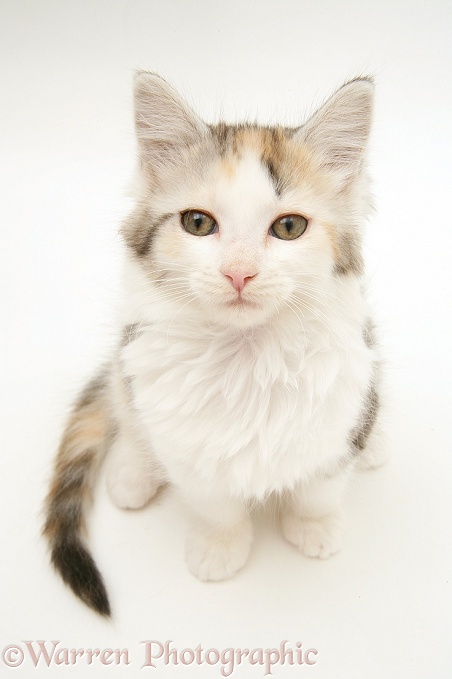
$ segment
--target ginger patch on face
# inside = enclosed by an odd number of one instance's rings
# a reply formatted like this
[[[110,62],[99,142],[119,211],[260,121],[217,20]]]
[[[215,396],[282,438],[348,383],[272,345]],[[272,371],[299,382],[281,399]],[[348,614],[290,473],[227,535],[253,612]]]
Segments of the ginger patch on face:
[[[237,161],[232,154],[228,154],[227,156],[221,159],[219,171],[221,176],[228,180],[232,180],[235,176],[237,169]]]

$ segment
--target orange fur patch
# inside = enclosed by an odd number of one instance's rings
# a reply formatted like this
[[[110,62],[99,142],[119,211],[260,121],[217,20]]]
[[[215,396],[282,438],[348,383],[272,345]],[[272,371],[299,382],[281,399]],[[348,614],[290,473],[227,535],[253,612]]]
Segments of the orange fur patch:
[[[74,414],[70,421],[61,445],[61,454],[68,458],[76,455],[80,450],[96,445],[105,438],[107,431],[108,423],[103,409],[91,406],[84,408],[80,411]]]
[[[236,172],[236,164],[232,156],[229,155],[221,160],[220,168],[220,172],[229,179],[233,178]]]

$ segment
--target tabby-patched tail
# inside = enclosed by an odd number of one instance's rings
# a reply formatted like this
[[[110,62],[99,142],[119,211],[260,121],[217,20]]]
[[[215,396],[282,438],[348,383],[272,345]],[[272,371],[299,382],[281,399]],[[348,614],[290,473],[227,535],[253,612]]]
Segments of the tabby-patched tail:
[[[85,513],[92,499],[92,490],[97,470],[107,450],[112,428],[109,417],[106,395],[106,376],[103,374],[89,383],[76,404],[65,431],[57,456],[52,480],[45,507],[46,517],[43,533],[50,543],[52,564],[79,598],[101,615],[110,616],[111,610],[103,579],[92,557],[84,544],[85,524]]]

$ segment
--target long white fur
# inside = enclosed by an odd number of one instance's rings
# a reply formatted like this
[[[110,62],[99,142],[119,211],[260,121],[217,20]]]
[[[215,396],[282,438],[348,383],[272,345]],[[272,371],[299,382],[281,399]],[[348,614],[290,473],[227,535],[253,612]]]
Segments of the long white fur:
[[[130,256],[125,273],[124,325],[137,324],[137,338],[122,349],[113,379],[114,405],[120,429],[108,486],[117,505],[134,507],[145,503],[165,480],[179,489],[195,519],[187,544],[187,559],[190,570],[201,579],[224,579],[239,569],[246,561],[252,537],[248,508],[275,493],[287,502],[283,514],[283,530],[286,537],[308,555],[326,557],[340,547],[340,502],[349,472],[350,435],[359,420],[376,359],[375,350],[365,345],[362,334],[368,313],[358,276],[334,276],[334,254],[327,226],[334,218],[335,203],[326,200],[307,183],[278,197],[258,156],[250,147],[227,173],[219,160],[212,162],[202,177],[185,175],[183,181],[162,188],[151,197],[155,214],[175,213],[154,241],[153,273],[166,272],[158,282],[139,261]],[[220,225],[219,233],[200,238],[182,230],[177,213],[192,206],[214,214]],[[269,226],[280,214],[300,212],[311,219],[304,237],[286,243],[268,235]],[[345,162],[338,161],[338,184],[355,174],[357,183],[366,133],[358,133],[356,154],[349,143]],[[222,271],[229,270],[258,273],[243,291],[244,304],[234,304],[238,295]],[[157,132],[147,130],[147,143],[152,143],[164,124],[160,115]],[[359,194],[353,216],[361,218],[365,203]],[[340,96],[337,114],[342,119],[348,108]],[[171,116],[178,119],[178,134],[181,129],[181,114],[171,105]],[[327,132],[332,134],[333,115],[327,116]],[[172,100],[165,84],[161,97]],[[315,124],[303,134],[317,135]],[[188,129],[196,127],[190,111]]]

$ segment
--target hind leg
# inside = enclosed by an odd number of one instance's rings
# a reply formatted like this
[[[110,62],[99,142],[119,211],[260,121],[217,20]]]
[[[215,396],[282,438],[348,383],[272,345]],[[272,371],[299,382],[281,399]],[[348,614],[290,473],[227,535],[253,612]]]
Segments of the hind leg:
[[[112,445],[109,455],[109,467],[107,473],[107,487],[111,498],[118,507],[126,509],[136,509],[146,505],[156,493],[163,480],[161,474],[149,448],[129,429],[123,428],[118,434]]]

